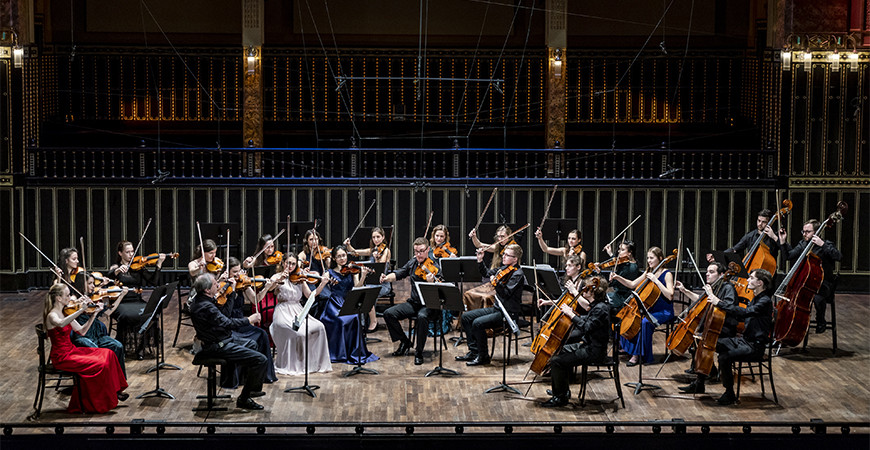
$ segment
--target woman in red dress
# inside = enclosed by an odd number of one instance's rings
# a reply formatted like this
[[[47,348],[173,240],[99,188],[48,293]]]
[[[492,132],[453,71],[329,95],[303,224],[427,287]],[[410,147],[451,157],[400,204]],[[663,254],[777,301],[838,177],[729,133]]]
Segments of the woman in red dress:
[[[89,299],[73,300],[79,307],[77,311],[65,316],[63,310],[71,301],[69,289],[65,284],[55,283],[50,289],[45,301],[44,310],[44,326],[51,341],[50,359],[56,369],[77,373],[80,378],[80,389],[74,389],[67,411],[71,413],[86,412],[105,413],[116,407],[119,400],[126,400],[129,395],[123,392],[128,386],[117,357],[112,350],[100,348],[75,347],[70,340],[71,328],[82,335],[86,333],[93,323],[98,311],[103,308],[102,303],[96,303],[97,310],[83,326],[74,320],[85,311]]]

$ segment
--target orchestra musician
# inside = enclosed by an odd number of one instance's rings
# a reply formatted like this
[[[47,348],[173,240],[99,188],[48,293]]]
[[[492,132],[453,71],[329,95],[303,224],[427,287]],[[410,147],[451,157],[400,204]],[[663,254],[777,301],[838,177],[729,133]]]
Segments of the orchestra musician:
[[[394,282],[409,277],[411,282],[410,297],[405,303],[397,304],[387,309],[384,313],[384,319],[391,338],[392,342],[399,341],[399,345],[392,355],[397,356],[405,356],[413,344],[403,331],[400,321],[407,318],[416,317],[416,345],[414,362],[416,366],[423,364],[423,352],[427,339],[430,321],[434,322],[438,320],[440,310],[431,310],[425,307],[415,286],[419,282],[434,282],[437,274],[440,270],[440,264],[436,261],[429,257],[430,251],[429,243],[424,237],[417,237],[413,243],[414,257],[407,261],[403,266],[389,274],[382,274],[380,279],[382,283]],[[429,266],[432,268],[424,268],[424,264]]]
[[[115,408],[119,401],[125,401],[130,395],[124,392],[128,385],[115,353],[111,350],[103,348],[74,347],[69,338],[71,330],[81,334],[86,334],[95,321],[98,313],[103,307],[102,302],[97,303],[94,312],[82,326],[75,320],[85,312],[87,299],[76,299],[70,296],[70,290],[65,284],[54,283],[45,298],[43,314],[43,325],[51,342],[50,359],[55,369],[76,373],[79,377],[80,389],[73,389],[67,411],[71,413],[86,412],[105,413]],[[73,302],[79,309],[66,316],[63,311]]]
[[[577,300],[577,305],[585,311],[585,315],[579,315],[567,304],[561,305],[561,312],[569,318],[574,326],[572,334],[576,331],[580,338],[574,343],[569,343],[563,347],[560,353],[552,357],[550,361],[550,369],[552,389],[548,392],[553,396],[541,405],[545,407],[555,407],[567,405],[571,396],[569,382],[572,368],[584,364],[592,364],[603,361],[606,357],[608,339],[611,328],[611,314],[606,292],[608,288],[608,282],[601,277],[595,277],[597,283],[590,284],[590,279],[585,280],[587,285],[580,293],[574,285],[566,283],[569,291]]]
[[[613,255],[609,244],[604,247],[605,252],[611,256],[616,258],[615,265],[613,272],[622,277],[628,280],[633,280],[640,276],[641,272],[635,258],[636,244],[631,240],[626,239],[619,244],[617,254]],[[622,283],[613,283],[613,292],[608,294],[609,300],[614,314],[620,310],[631,296],[631,289]],[[600,265],[595,265],[597,271],[601,270]]]
[[[91,318],[91,314],[97,316],[97,319],[93,321],[91,326],[82,334],[75,330],[70,335],[70,339],[73,344],[78,347],[105,348],[113,351],[117,357],[122,371],[126,378],[125,355],[125,349],[123,344],[118,340],[111,337],[107,328],[98,317],[104,314],[110,317],[121,303],[123,299],[129,292],[129,288],[125,286],[121,290],[117,297],[113,300],[109,309],[103,309],[98,312],[81,314],[76,318],[76,322],[83,328]],[[94,291],[93,277],[88,273],[88,281],[85,285],[85,295],[89,295]]]
[[[750,231],[743,236],[735,245],[730,248],[725,250],[725,252],[739,253],[744,251],[750,249],[761,233],[764,234],[762,241],[768,248],[772,257],[776,259],[779,251],[780,245],[776,234],[769,225],[774,213],[770,210],[765,208],[757,213],[756,229]],[[713,254],[706,254],[707,262],[714,262]]]
[[[582,240],[580,231],[576,229],[571,230],[568,234],[567,239],[567,245],[563,247],[549,247],[546,243],[543,238],[542,232],[539,226],[535,233],[540,248],[546,253],[551,255],[562,256],[564,259],[571,255],[578,255],[581,261],[580,266],[582,269],[586,264],[586,254],[582,249]]]
[[[842,254],[834,245],[832,241],[822,239],[817,234],[821,225],[817,219],[809,219],[802,226],[802,238],[794,247],[787,242],[787,232],[783,227],[779,232],[779,241],[782,246],[784,253],[790,261],[796,261],[803,252],[806,247],[812,243],[816,246],[811,251],[820,258],[824,274],[824,279],[817,293],[812,300],[815,309],[816,333],[820,334],[826,332],[827,324],[825,315],[827,303],[833,301],[835,285],[835,262],[842,260]]]
[[[230,319],[245,318],[245,305],[252,305],[256,300],[252,286],[240,287],[240,275],[243,275],[242,264],[236,257],[229,257],[227,263],[228,271],[218,279],[219,283],[228,283],[233,291],[225,295],[225,302],[222,306],[218,301],[218,308],[223,315]],[[255,349],[266,357],[267,370],[263,381],[268,384],[277,381],[272,355],[270,341],[268,334],[263,328],[249,324],[244,324],[231,330],[231,334],[234,342],[243,343],[249,340],[255,343]],[[220,386],[226,389],[234,389],[244,382],[244,375],[242,368],[232,363],[228,363],[220,370]]]
[[[142,314],[145,302],[139,290],[127,294],[111,317],[118,322],[116,336],[126,349],[135,351],[136,359],[143,360],[146,342],[153,342],[156,335],[156,328],[152,328],[145,334],[140,334],[139,330],[143,319]],[[135,249],[131,241],[121,240],[116,246],[116,261],[108,270],[107,276],[113,279],[119,284],[131,288],[141,288],[145,286],[153,286],[158,284],[160,272],[167,255],[160,253],[153,273],[144,267],[139,270],[130,270],[135,254]]]
[[[481,275],[490,280],[487,284],[494,285],[495,294],[511,317],[515,319],[521,311],[521,302],[524,283],[524,274],[518,263],[523,252],[520,246],[516,244],[509,244],[504,250],[502,257],[502,265],[494,269],[487,269],[483,262],[483,251],[478,250],[477,258]],[[490,361],[490,356],[488,351],[486,329],[501,327],[504,319],[500,308],[493,306],[465,312],[462,316],[461,323],[466,334],[469,352],[464,355],[455,357],[456,361],[466,361],[467,366],[487,365]]]
[[[305,244],[302,251],[298,255],[298,259],[302,266],[307,266],[310,271],[319,274],[324,274],[331,265],[329,249],[322,245],[323,241],[319,233],[313,229],[309,229],[304,236]]]
[[[59,255],[56,266],[55,273],[58,278],[58,283],[62,279],[70,283],[80,292],[84,292],[86,281],[83,276],[81,279],[76,276],[79,271],[84,271],[84,266],[80,267],[78,251],[74,248],[63,248]]]
[[[262,410],[263,406],[255,402],[252,398],[264,395],[262,387],[267,371],[267,357],[257,350],[256,342],[246,339],[242,340],[233,337],[232,330],[245,326],[258,324],[260,320],[260,313],[254,313],[248,317],[230,318],[224,315],[217,306],[215,297],[220,288],[217,280],[210,272],[199,275],[194,281],[192,287],[197,293],[190,308],[191,319],[198,339],[203,343],[200,353],[206,356],[223,359],[245,368],[244,386],[237,399],[237,407],[247,410]]]
[[[254,254],[259,254],[256,259],[252,256],[245,258],[242,265],[244,269],[265,267],[270,270],[260,275],[269,277],[279,270],[282,261],[284,257],[283,253],[279,251],[278,244],[273,238],[271,234],[267,233],[259,237]]]
[[[708,302],[726,312],[725,320],[719,333],[719,341],[725,338],[731,338],[737,335],[737,327],[739,323],[737,315],[726,313],[731,309],[726,307],[732,305],[738,305],[736,289],[730,281],[724,280],[715,293],[712,286],[725,276],[726,272],[725,266],[717,261],[708,265],[705,275],[706,282],[704,289]],[[688,393],[704,393],[707,376],[701,373],[696,373],[696,380],[686,386],[678,387],[682,391]],[[682,282],[677,281],[675,287],[693,303],[699,299],[700,295],[687,289]],[[714,365],[710,372],[710,378],[714,379],[721,373]]]
[[[486,244],[479,241],[476,235],[476,230],[472,229],[469,236],[474,244],[479,250],[485,249],[485,251],[494,253],[490,269],[495,269],[502,266],[502,259],[506,248],[510,245],[518,245],[513,239],[507,240],[512,231],[510,227],[503,225],[498,228],[494,237],[496,243],[492,244]],[[482,285],[466,291],[463,294],[463,301],[467,312],[473,310],[493,305],[493,300],[495,291],[493,287],[489,282]]]
[[[439,224],[434,227],[429,239],[430,253],[429,257],[433,259],[437,258],[454,257],[458,257],[458,250],[451,245],[450,240],[450,235],[449,231],[445,225]]]
[[[380,227],[376,227],[372,229],[369,248],[365,249],[357,249],[353,248],[350,242],[350,237],[343,242],[350,254],[364,257],[369,256],[371,262],[384,263],[388,263],[391,258],[391,251],[388,245],[385,241],[385,231]],[[376,309],[373,307],[368,316],[368,323],[367,332],[371,333],[377,330],[377,322]],[[393,290],[389,282],[383,282],[379,293],[379,297],[387,296]]]
[[[223,269],[221,260],[216,256],[217,252],[217,244],[211,239],[206,239],[201,243],[202,249],[198,244],[194,251],[194,257],[188,264],[189,275],[192,281],[200,275],[206,273],[211,273],[216,276]],[[192,287],[188,298],[189,303],[196,296],[196,292]],[[209,271],[209,266],[217,271]]]
[[[575,254],[568,256],[565,265],[565,270],[564,285],[566,290],[570,292],[576,297],[576,292],[582,283],[581,274],[581,263],[580,256]],[[579,341],[582,337],[581,331],[576,326],[564,343],[571,343]],[[551,307],[554,305],[554,300],[543,298],[538,298],[538,308]]]
[[[661,294],[647,311],[661,324],[671,320],[674,316],[672,300],[674,289],[674,274],[664,267],[659,267],[656,273],[651,272],[664,260],[664,253],[660,247],[652,247],[648,250],[647,257],[648,270],[638,277],[632,280],[624,277],[613,271],[610,276],[610,281],[619,283],[633,290],[635,289],[646,279],[655,284]],[[643,363],[650,363],[654,360],[652,348],[653,334],[655,327],[645,316],[641,323],[641,332],[631,340],[621,337],[620,342],[621,348],[632,356],[625,366],[630,367],[639,364],[639,358],[643,357]],[[637,340],[642,340],[642,347]]]

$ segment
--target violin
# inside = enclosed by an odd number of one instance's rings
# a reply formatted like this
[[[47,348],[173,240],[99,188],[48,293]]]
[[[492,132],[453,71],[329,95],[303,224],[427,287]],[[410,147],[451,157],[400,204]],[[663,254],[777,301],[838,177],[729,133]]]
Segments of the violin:
[[[602,269],[613,267],[625,263],[630,262],[630,255],[619,257],[614,257],[599,263],[590,263],[586,266],[592,270],[599,271]]]
[[[583,248],[582,244],[577,244],[576,246],[572,247],[569,251],[569,255],[580,255],[580,252],[581,254]]]
[[[490,281],[491,285],[494,287],[500,284],[506,284],[510,278],[511,274],[519,268],[515,265],[511,265],[506,267],[498,272]]]
[[[311,273],[305,274],[297,270],[297,271],[289,275],[288,278],[291,283],[296,284],[306,283],[311,284],[315,284],[320,281],[323,277],[315,273]]]
[[[94,286],[97,287],[104,285],[110,284],[114,284],[115,280],[106,277],[99,272],[91,272],[90,274],[94,280]]]
[[[206,263],[206,270],[209,272],[214,273],[222,271],[224,268],[224,263],[219,257],[215,257],[213,261]]]
[[[141,270],[145,267],[151,267],[156,266],[158,260],[159,260],[160,253],[153,253],[146,256],[135,256],[131,262],[129,266],[130,270],[135,271]],[[166,253],[165,255],[167,259],[173,259],[178,257],[180,253]]]
[[[339,269],[339,273],[344,276],[351,274],[358,274],[367,269],[363,266],[350,262],[345,266]]]
[[[84,313],[90,314],[94,313],[98,307],[95,303],[91,302],[86,303],[78,301],[70,301],[67,305],[63,307],[63,313],[66,317],[73,314],[83,307],[86,308]]]
[[[229,295],[235,291],[233,284],[227,281],[220,282],[218,291],[216,295],[216,301],[218,305],[222,306],[226,304]]]
[[[456,257],[458,254],[458,250],[451,246],[449,242],[445,241],[444,243],[440,245],[433,248],[433,255],[440,258],[451,257]]]
[[[259,289],[265,285],[270,279],[259,276],[251,277],[240,273],[237,279],[237,284],[236,289],[240,289],[253,286],[255,289]]]
[[[280,264],[283,260],[283,253],[276,250],[270,255],[265,258],[265,264],[271,266]]]
[[[69,277],[71,282],[75,282],[75,279],[80,269],[78,266],[70,271],[70,273]]]
[[[418,264],[415,270],[414,274],[421,278],[426,279],[427,275],[431,275],[437,278],[439,270],[432,259],[427,257],[422,263]]]
[[[113,287],[111,288],[106,288],[98,289],[89,295],[92,302],[102,301],[104,300],[113,301],[117,300],[120,296],[124,289],[125,288],[119,287]],[[140,292],[141,292],[141,289],[136,289]]]
[[[313,252],[313,258],[319,261],[322,261],[331,257],[332,249],[321,245],[317,251]]]

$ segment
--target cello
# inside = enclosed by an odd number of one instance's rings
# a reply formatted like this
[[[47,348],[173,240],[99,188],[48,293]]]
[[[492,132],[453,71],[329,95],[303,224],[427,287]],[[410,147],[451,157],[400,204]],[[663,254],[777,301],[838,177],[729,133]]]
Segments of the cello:
[[[576,311],[578,303],[575,296],[567,289],[554,305],[553,312],[542,327],[532,346],[532,351],[536,355],[529,369],[539,375],[543,373],[553,356],[558,355],[564,344],[564,340],[568,337],[574,326],[573,322],[556,305],[566,304]],[[598,277],[593,277],[582,289],[577,295],[581,295],[586,291],[598,288],[600,281]]]
[[[776,319],[773,332],[773,339],[781,345],[790,346],[796,346],[802,342],[809,327],[810,316],[813,298],[818,292],[824,279],[824,271],[819,257],[812,252],[814,244],[810,242],[793,265],[774,295],[776,302]],[[819,227],[816,233],[820,237],[820,232],[843,219],[843,215],[848,209],[848,205],[841,200],[837,205],[837,211],[833,212]]]
[[[763,241],[765,234],[761,232],[750,249],[747,252],[742,261],[747,274],[757,269],[764,269],[772,274],[776,274],[777,263],[776,259],[772,256],[769,248]],[[737,291],[737,296],[748,304],[754,297],[754,292],[746,286],[748,279],[739,277],[734,279],[734,283]],[[768,225],[772,228],[779,217],[788,215],[793,205],[789,199],[784,199],[782,203],[782,207],[777,214],[772,217]]]
[[[630,340],[634,338],[641,329],[643,314],[643,310],[647,310],[653,306],[661,294],[660,290],[657,285],[648,279],[644,279],[632,292],[631,297],[623,308],[618,312],[616,317],[621,321],[620,335]],[[672,254],[663,259],[651,272],[656,273],[665,265],[676,259],[678,250],[674,249]],[[639,300],[643,305],[643,309],[637,303]]]
[[[721,309],[716,306],[708,305],[703,314],[703,332],[698,338],[694,359],[694,367],[696,372],[705,375],[709,375],[712,369],[717,343],[727,314]],[[740,268],[735,262],[731,262],[725,274],[720,280],[724,282],[718,284],[716,295],[718,295],[728,278],[739,272]],[[705,304],[707,295],[705,295]]]

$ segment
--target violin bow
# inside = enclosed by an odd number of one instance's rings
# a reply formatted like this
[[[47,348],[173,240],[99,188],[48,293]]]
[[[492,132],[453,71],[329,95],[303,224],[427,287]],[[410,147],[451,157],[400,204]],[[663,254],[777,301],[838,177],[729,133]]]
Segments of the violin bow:
[[[204,246],[202,237],[201,232],[200,224],[199,221],[196,221],[198,235],[200,246],[200,254],[201,252],[200,258],[202,259],[203,263],[205,263],[204,254]]]
[[[527,223],[527,224],[521,227],[515,231],[504,238],[505,241],[509,240],[510,238],[529,227],[531,223]],[[499,242],[497,241],[484,247],[479,248],[484,251],[487,251]]]
[[[428,233],[431,223],[432,218],[434,213],[434,209],[432,212],[431,210],[428,218],[426,227],[424,232],[423,237],[427,239],[429,238]]]
[[[618,234],[616,236],[613,240],[608,243],[605,247],[611,245],[628,231],[631,227],[641,216],[642,215],[638,215],[629,225]]]
[[[276,235],[276,236],[268,241],[272,244],[274,244],[277,240],[285,231],[285,229],[281,229]],[[265,251],[266,245],[264,245],[262,249],[252,256],[253,259],[256,259],[258,257]],[[288,235],[288,241],[289,239],[289,233]]]
[[[542,229],[543,226],[548,217],[550,208],[553,201],[556,193],[557,191],[558,185],[554,185],[553,191],[551,195],[546,208],[542,219],[540,224],[538,228]]]
[[[479,217],[475,226],[473,229],[476,232],[491,203],[499,188],[495,187],[483,211]]]
[[[81,256],[81,266],[84,277],[84,282],[85,290],[87,291],[88,282],[87,271],[85,261],[84,252],[85,254],[84,246],[84,242],[83,237],[80,236]]]
[[[134,257],[138,252],[140,248],[146,234],[152,222],[152,218],[149,218],[149,219],[142,233],[139,241],[134,251]],[[132,259],[131,262],[132,264]]]
[[[31,241],[26,237],[23,233],[19,232],[19,235],[23,238],[42,256],[49,262],[53,268],[62,273],[63,271],[46,255]],[[81,297],[85,297],[82,293],[76,289],[74,285],[67,280],[61,275],[60,280]]]
[[[348,240],[352,239],[357,231],[358,231],[364,222],[364,221],[374,206],[376,202],[374,198],[371,204],[365,213],[356,227],[348,238]]]

